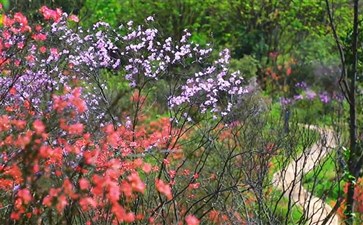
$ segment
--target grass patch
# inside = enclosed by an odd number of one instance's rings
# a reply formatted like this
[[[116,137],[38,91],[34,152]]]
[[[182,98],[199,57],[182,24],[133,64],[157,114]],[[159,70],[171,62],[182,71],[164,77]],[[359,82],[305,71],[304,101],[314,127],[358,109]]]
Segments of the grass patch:
[[[315,143],[319,141],[320,135],[318,131],[310,129],[297,125],[290,129],[294,131],[286,135],[285,139],[287,139],[283,141],[284,144],[277,155],[272,159],[272,164],[273,166],[270,171],[274,173],[286,167],[290,163],[298,157]]]
[[[324,200],[329,204],[333,206],[339,197],[343,195],[343,187],[344,183],[340,181],[343,179],[337,174],[337,170],[336,159],[335,154],[330,154],[332,155],[327,156],[323,161],[312,170],[303,177],[303,185],[305,189],[310,191],[316,196]]]
[[[300,222],[304,219],[303,208],[300,206],[296,205],[290,206],[290,211],[289,208],[289,200],[288,198],[283,196],[280,200],[279,198],[281,197],[282,193],[281,191],[275,189],[273,195],[273,199],[272,197],[271,202],[275,203],[276,201],[277,203],[275,211],[275,214],[277,218],[281,223],[282,224],[286,224],[286,221],[288,225],[302,224],[304,224]]]

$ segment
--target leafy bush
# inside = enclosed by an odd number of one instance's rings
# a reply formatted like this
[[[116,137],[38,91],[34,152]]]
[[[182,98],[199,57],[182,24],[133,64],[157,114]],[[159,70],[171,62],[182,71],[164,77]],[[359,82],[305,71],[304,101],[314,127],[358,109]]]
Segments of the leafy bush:
[[[240,72],[230,69],[230,53],[228,49],[222,50],[215,59],[209,44],[202,47],[190,40],[193,36],[185,29],[179,39],[165,38],[154,26],[154,17],[148,17],[141,26],[131,21],[115,29],[109,23],[97,22],[86,30],[80,25],[78,16],[43,6],[39,11],[43,19],[32,23],[21,13],[4,15],[0,39],[0,85],[4,87],[0,91],[0,175],[1,223],[22,224],[116,224],[124,223],[147,224],[229,224],[282,222],[276,209],[283,196],[271,196],[271,179],[270,168],[279,153],[287,156],[279,161],[285,166],[297,153],[300,142],[298,128],[287,134],[279,121],[269,120],[270,99],[261,96],[255,84],[248,84]],[[239,63],[251,65],[255,69],[257,61],[247,57]],[[293,207],[288,203],[288,211]]]

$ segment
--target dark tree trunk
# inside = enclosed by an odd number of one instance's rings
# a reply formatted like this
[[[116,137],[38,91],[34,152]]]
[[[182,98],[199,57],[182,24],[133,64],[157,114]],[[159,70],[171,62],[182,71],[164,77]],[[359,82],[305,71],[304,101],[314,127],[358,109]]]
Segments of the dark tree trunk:
[[[352,54],[351,61],[346,62],[348,70],[348,75],[350,82],[350,86],[348,95],[349,99],[349,124],[350,146],[350,153],[348,163],[349,172],[351,176],[348,181],[348,189],[346,199],[346,207],[345,212],[347,225],[352,225],[354,222],[353,211],[354,213],[354,201],[355,181],[358,177],[362,166],[358,164],[359,160],[358,159],[361,155],[360,150],[357,145],[357,129],[356,92],[357,86],[356,82],[357,78],[357,72],[358,56],[357,52],[358,44],[358,27],[359,23],[358,18],[358,6],[359,0],[354,0],[354,7],[353,30],[351,48]]]
[[[358,136],[357,113],[357,101],[356,97],[357,91],[358,57],[359,25],[358,17],[359,9],[359,0],[353,0],[353,31],[351,35],[350,43],[345,43],[350,49],[343,49],[341,42],[336,31],[332,13],[328,0],[325,0],[326,2],[329,19],[335,40],[338,48],[342,66],[342,73],[339,82],[344,95],[349,105],[349,157],[347,162],[349,175],[348,178],[348,186],[346,198],[345,219],[345,224],[349,225],[353,225],[354,221],[354,201],[355,183],[359,176],[363,165],[363,156],[360,145],[358,145]]]

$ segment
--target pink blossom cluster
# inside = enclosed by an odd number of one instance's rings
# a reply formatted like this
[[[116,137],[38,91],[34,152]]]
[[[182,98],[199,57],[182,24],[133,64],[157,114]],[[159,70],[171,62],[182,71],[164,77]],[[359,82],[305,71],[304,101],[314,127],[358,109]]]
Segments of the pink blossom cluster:
[[[231,110],[238,97],[248,92],[246,88],[242,85],[245,83],[238,70],[237,72],[230,73],[228,67],[230,57],[228,49],[224,49],[219,55],[220,58],[214,62],[214,64],[198,72],[194,73],[193,77],[187,79],[186,84],[181,87],[182,91],[179,95],[171,96],[169,100],[169,104],[172,109],[185,103],[192,104],[196,104],[200,107],[202,114],[209,110],[213,113],[219,113],[223,116],[227,115]],[[221,106],[222,96],[228,95],[227,103]]]
[[[239,72],[230,72],[228,68],[230,55],[228,50],[221,51],[218,59],[209,64],[212,50],[208,44],[206,49],[190,41],[191,34],[185,30],[184,34],[180,40],[176,42],[169,38],[163,39],[159,34],[158,30],[151,27],[153,17],[146,18],[146,26],[134,26],[132,21],[115,29],[105,22],[97,22],[91,29],[85,30],[78,23],[78,18],[73,15],[69,16],[58,9],[54,10],[42,6],[41,11],[45,20],[52,22],[47,24],[28,25],[28,21],[16,14],[13,19],[8,18],[1,29],[2,35],[0,42],[1,53],[0,57],[3,74],[0,78],[0,84],[3,88],[0,92],[0,100],[3,105],[20,104],[27,102],[35,109],[41,111],[46,110],[51,104],[51,95],[61,91],[75,83],[80,82],[85,90],[82,94],[87,101],[87,108],[95,114],[102,115],[109,102],[104,92],[108,87],[106,81],[101,79],[102,69],[107,69],[122,74],[132,87],[137,88],[151,81],[165,80],[169,82],[176,81],[167,99],[170,108],[174,109],[184,104],[199,105],[202,113],[207,111],[224,116],[230,112],[235,99],[247,92],[243,86],[244,82]],[[13,29],[15,23],[20,23],[19,29],[23,32]],[[19,70],[6,70],[15,66]]]

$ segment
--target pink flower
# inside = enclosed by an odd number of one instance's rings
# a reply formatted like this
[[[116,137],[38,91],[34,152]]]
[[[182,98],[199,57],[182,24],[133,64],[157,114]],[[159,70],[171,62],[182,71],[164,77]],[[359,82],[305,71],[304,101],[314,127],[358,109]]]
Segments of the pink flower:
[[[142,181],[137,173],[132,173],[132,174],[127,177],[129,178],[127,178],[130,183],[133,190],[141,193],[144,193],[146,186]]]
[[[90,186],[89,181],[87,179],[83,178],[82,177],[79,181],[79,185],[81,190],[87,190]]]
[[[79,22],[79,18],[75,15],[73,14],[71,15],[67,18],[71,21],[73,21],[77,23]]]
[[[38,120],[35,120],[33,124],[34,129],[38,134],[42,134],[45,130],[45,127],[42,121]]]
[[[59,22],[59,21],[61,17],[62,11],[58,8],[55,10],[49,9],[48,7],[44,6],[43,5],[40,9],[40,13],[43,15],[46,20],[53,20],[55,22]]]
[[[164,183],[162,180],[156,179],[155,182],[156,189],[161,193],[165,195],[169,201],[170,200],[172,199],[172,194],[171,189],[169,185]]]
[[[58,49],[56,48],[50,48],[50,52],[53,56],[58,57],[59,56]]]
[[[44,54],[46,51],[46,47],[45,46],[41,46],[39,49],[40,52]]]
[[[5,15],[1,16],[4,18],[2,18],[3,24],[5,27],[9,27],[12,26],[15,21],[7,16]]]
[[[78,134],[78,135],[82,134],[82,133],[84,129],[84,128],[83,124],[79,123],[75,124],[69,125],[68,129],[69,134]]]
[[[193,215],[189,215],[187,216],[186,216],[185,220],[187,224],[188,225],[199,225],[200,223],[200,221]]]
[[[22,189],[18,191],[18,197],[22,198],[23,202],[26,204],[27,204],[32,200],[32,196],[29,190],[27,189]]]
[[[42,41],[46,40],[47,36],[46,34],[39,33],[37,34],[32,35],[32,38],[37,41]]]

